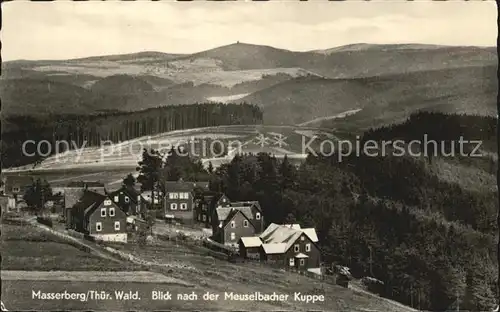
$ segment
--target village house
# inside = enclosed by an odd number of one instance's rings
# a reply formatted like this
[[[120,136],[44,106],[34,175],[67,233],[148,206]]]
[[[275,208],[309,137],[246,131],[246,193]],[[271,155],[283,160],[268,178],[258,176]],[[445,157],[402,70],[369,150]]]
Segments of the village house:
[[[0,200],[1,212],[4,213],[12,211],[16,209],[16,202],[13,196],[3,195],[0,195]]]
[[[212,237],[214,241],[232,247],[238,247],[238,242],[241,237],[245,237],[252,236],[259,233],[252,222],[257,216],[261,217],[260,212],[254,213],[251,206],[243,206],[237,207],[229,206],[227,207],[217,207],[214,211],[212,218]]]
[[[63,190],[63,199],[64,203],[63,210],[63,216],[66,221],[66,227],[70,229],[71,223],[71,212],[73,207],[80,199],[86,191],[92,191],[104,195],[106,192],[104,184],[99,182],[93,181],[79,181],[77,182],[70,182]]]
[[[320,251],[317,245],[318,239],[316,232],[314,228],[301,228],[299,224],[287,225],[280,225],[273,223],[263,232],[259,236],[249,237],[242,237],[238,242],[240,254],[246,258],[255,258],[257,253],[260,255],[259,260],[277,264],[285,268],[289,268],[300,271],[308,271],[320,274]]]
[[[117,204],[128,216],[132,215],[139,216],[143,218],[146,211],[148,207],[148,201],[143,197],[139,191],[132,187],[128,187],[123,185],[122,187],[108,194],[115,204]]]
[[[252,213],[252,217],[251,222],[256,230],[255,234],[261,233],[264,231],[265,223],[264,218],[260,204],[258,201],[240,201],[236,202],[231,202],[230,205],[232,207],[250,207]]]
[[[195,191],[200,193],[208,190],[208,182],[185,182],[181,180],[179,181],[165,181],[162,183],[164,196],[163,202],[164,214],[164,218],[168,221],[179,221],[183,223],[194,223],[195,219]]]
[[[215,208],[222,207],[228,207],[232,204],[229,199],[225,194],[221,193],[207,191],[202,193],[198,197],[195,201],[195,218],[197,222],[203,224],[206,228],[210,228],[212,224],[212,216]]]
[[[85,190],[83,195],[73,207],[71,211],[71,228],[79,232],[92,237],[97,240],[120,242],[127,242],[126,215],[117,204],[114,203],[109,196],[91,191]]]
[[[22,199],[27,188],[31,186],[34,180],[31,176],[16,174],[18,175],[6,175],[2,177],[4,192],[5,195],[13,196],[16,200],[18,199]]]

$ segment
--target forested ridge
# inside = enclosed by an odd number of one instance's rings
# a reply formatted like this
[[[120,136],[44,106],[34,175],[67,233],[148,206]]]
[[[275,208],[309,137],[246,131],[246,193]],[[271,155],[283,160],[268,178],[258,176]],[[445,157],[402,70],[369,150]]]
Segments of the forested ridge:
[[[426,159],[411,157],[380,156],[372,157],[365,155],[349,157],[340,162],[335,155],[328,157],[309,156],[300,167],[292,166],[286,157],[282,162],[269,154],[239,155],[230,163],[218,168],[212,178],[211,187],[215,190],[224,192],[232,200],[260,200],[267,222],[289,223],[296,222],[305,227],[316,227],[324,262],[349,266],[355,276],[372,276],[384,282],[384,296],[424,310],[443,311],[457,306],[472,311],[490,310],[494,305],[497,292],[496,279],[498,272],[496,241],[497,231],[498,192],[476,192],[464,190],[457,184],[442,181],[428,170]],[[414,116],[404,124],[368,132],[366,137],[376,138],[375,133],[386,133],[385,138],[404,137],[403,131],[427,133],[437,126],[447,132],[437,131],[433,137],[451,140],[463,135],[469,139],[491,138],[493,130],[487,122],[471,124],[471,132],[457,125],[467,124],[467,120],[482,121],[480,117],[455,116],[422,113]],[[394,130],[391,136],[386,129]]]
[[[54,146],[57,141],[73,142],[77,147],[87,146],[96,146],[105,140],[116,142],[128,140],[141,136],[152,135],[175,130],[223,125],[244,124],[258,124],[262,122],[262,111],[256,106],[244,104],[201,103],[199,104],[160,107],[134,112],[111,112],[94,115],[66,115],[34,116],[7,116],[2,123],[2,167],[17,166],[32,163],[42,158],[38,156],[30,157],[22,154],[22,143],[28,140],[38,142],[46,140]],[[27,145],[28,153],[36,152],[34,145]],[[48,150],[42,150],[43,154]]]

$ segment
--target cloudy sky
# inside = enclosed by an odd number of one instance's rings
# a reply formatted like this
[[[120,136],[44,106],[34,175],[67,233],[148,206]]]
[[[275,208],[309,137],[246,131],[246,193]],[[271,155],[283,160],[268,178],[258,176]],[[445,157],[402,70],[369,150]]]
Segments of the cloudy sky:
[[[158,51],[174,53],[193,53],[238,41],[248,43],[268,45],[298,51],[329,48],[352,43],[416,43],[458,45],[495,46],[497,33],[496,16],[497,12],[495,1],[448,1],[444,2],[418,1],[411,2],[395,1],[374,2],[350,1],[334,3],[323,0],[314,0],[306,2],[278,1],[264,2],[156,2],[146,1],[124,2],[115,1],[65,2],[60,1],[39,3],[23,1],[3,3],[2,44],[2,58],[6,61],[16,59],[64,59],[89,56],[147,51]]]

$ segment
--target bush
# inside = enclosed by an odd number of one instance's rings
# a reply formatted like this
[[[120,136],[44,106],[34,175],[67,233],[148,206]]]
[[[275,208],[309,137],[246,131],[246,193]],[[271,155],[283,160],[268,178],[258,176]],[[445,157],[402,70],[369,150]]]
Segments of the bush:
[[[37,218],[37,222],[44,225],[48,226],[52,228],[53,227],[53,223],[51,218],[47,217],[42,217],[38,216]]]

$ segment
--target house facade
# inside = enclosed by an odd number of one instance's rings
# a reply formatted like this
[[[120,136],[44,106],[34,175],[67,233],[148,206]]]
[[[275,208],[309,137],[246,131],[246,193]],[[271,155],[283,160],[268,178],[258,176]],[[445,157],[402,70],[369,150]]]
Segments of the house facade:
[[[302,229],[299,225],[280,225],[272,223],[260,236],[251,238],[243,237],[240,242],[239,246],[240,254],[247,258],[251,258],[249,254],[254,253],[260,240],[260,246],[258,246],[258,250],[260,260],[276,264],[284,268],[292,269],[300,271],[318,271],[320,267],[320,251],[317,245],[318,240],[316,232],[314,228],[306,228]]]
[[[98,193],[104,195],[106,192],[104,184],[96,181],[79,181],[75,182],[71,182],[63,188],[63,216],[66,221],[66,227],[71,229],[72,210],[75,205],[82,197],[86,191],[90,191]]]
[[[215,209],[221,207],[228,207],[232,204],[229,199],[226,195],[222,193],[210,192],[201,193],[195,201],[195,218],[198,223],[203,224],[206,228],[210,228],[212,224],[212,217]]]
[[[228,246],[237,248],[240,238],[252,236],[256,234],[256,230],[251,221],[252,215],[250,209],[242,209],[243,207],[236,208],[234,207],[220,207],[215,209],[214,215],[212,219],[213,223],[212,230],[213,235],[212,237],[215,241]]]
[[[13,196],[14,198],[21,199],[24,195],[26,189],[32,185],[34,181],[31,176],[23,175],[6,175],[2,177],[2,179],[4,184],[3,189],[5,195]]]
[[[183,223],[194,223],[196,219],[194,205],[195,207],[195,190],[201,189],[202,190],[208,190],[208,183],[199,182],[169,181],[163,182],[164,192],[163,202],[164,218],[171,221],[179,221]]]
[[[108,194],[115,204],[116,204],[124,211],[126,215],[134,215],[143,217],[148,207],[148,202],[137,190],[132,187],[122,186],[121,188],[115,191]]]
[[[71,222],[71,228],[77,231],[90,236],[97,240],[119,242],[127,242],[127,217],[117,204],[114,203],[109,196],[90,191],[85,191],[83,195],[72,209]]]

